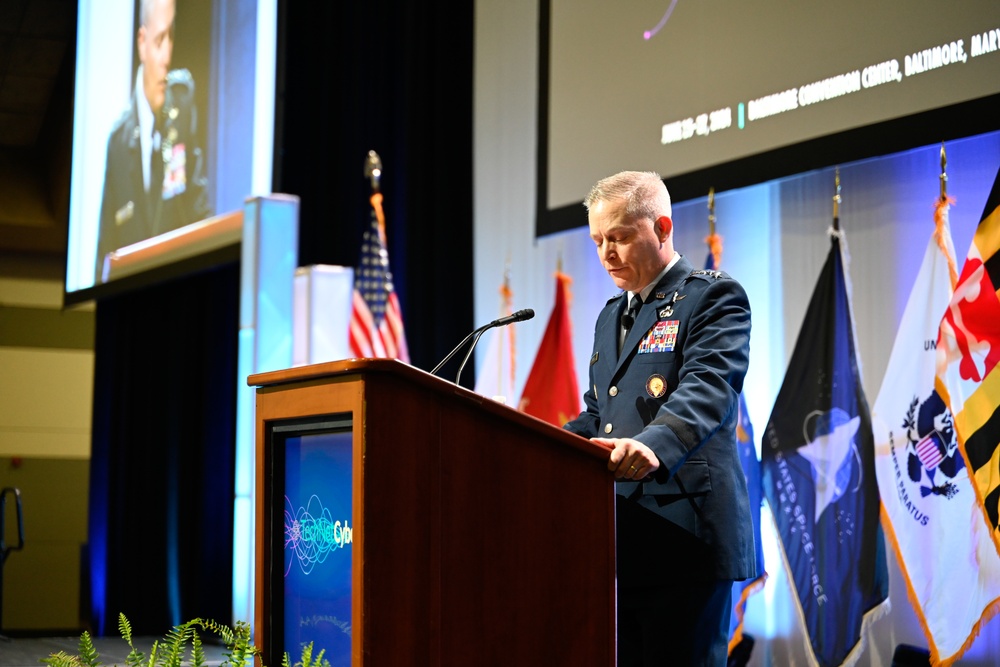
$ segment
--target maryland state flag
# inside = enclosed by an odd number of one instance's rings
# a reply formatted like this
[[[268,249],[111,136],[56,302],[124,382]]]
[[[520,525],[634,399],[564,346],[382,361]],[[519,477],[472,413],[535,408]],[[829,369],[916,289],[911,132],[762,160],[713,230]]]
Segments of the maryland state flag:
[[[730,637],[728,650],[731,656],[743,638],[745,608],[749,596],[763,588],[768,576],[764,568],[764,560],[761,536],[761,508],[763,495],[760,464],[755,445],[753,428],[742,392],[738,402],[738,418],[736,432],[740,458],[748,489],[752,521],[754,525],[755,552],[759,571],[763,574],[753,579],[733,582],[733,606],[730,618]],[[714,231],[715,227],[705,240],[709,248],[705,264],[706,270],[717,270],[721,268],[722,250],[722,237]]]
[[[555,304],[523,391],[519,406],[520,410],[559,427],[580,414],[580,396],[573,357],[572,334],[568,308],[567,290],[571,278],[557,271]]]
[[[958,445],[973,479],[975,491],[995,546],[1000,550],[1000,402],[1000,311],[1000,251],[1000,170],[998,172],[952,298],[941,322],[937,342],[936,388],[953,415]]]
[[[986,525],[978,519],[978,506],[967,468],[958,449],[952,416],[935,389],[935,345],[941,317],[951,298],[957,276],[948,218],[949,199],[939,199],[935,214],[936,229],[928,243],[920,269],[906,305],[873,413],[876,473],[881,494],[884,527],[897,556],[909,598],[927,638],[932,665],[951,665],[973,643],[979,629],[1000,607],[1000,556],[996,553]]]
[[[761,459],[764,492],[773,514],[789,579],[801,609],[812,663],[827,667],[853,664],[861,653],[868,624],[888,610],[888,577],[883,536],[879,521],[879,501],[869,408],[861,383],[839,232],[833,232],[830,251],[812,297],[788,367],[763,437]]]

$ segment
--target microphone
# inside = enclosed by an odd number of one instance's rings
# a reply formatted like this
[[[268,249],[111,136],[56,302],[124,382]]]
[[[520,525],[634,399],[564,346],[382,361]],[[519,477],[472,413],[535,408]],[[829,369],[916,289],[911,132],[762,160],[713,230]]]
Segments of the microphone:
[[[504,317],[495,320],[485,327],[484,330],[490,328],[509,324],[530,319],[534,317],[534,311],[531,309],[523,309]]]
[[[534,311],[531,309],[523,309],[504,317],[499,318],[476,329],[464,338],[431,372],[432,375],[436,374],[458,351],[464,347],[469,340],[474,338],[459,366],[456,376],[455,383],[459,384],[460,375],[472,351],[483,333],[491,328],[507,325],[516,322],[528,320],[534,317]]]

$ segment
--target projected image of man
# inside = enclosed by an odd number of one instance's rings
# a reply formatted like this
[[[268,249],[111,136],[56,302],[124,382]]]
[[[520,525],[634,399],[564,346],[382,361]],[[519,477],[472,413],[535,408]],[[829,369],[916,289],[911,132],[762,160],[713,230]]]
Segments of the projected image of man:
[[[97,261],[97,280],[105,280],[105,257],[112,251],[210,216],[203,153],[197,138],[197,114],[194,102],[195,84],[187,69],[171,70],[175,33],[175,0],[141,0],[136,43],[140,63],[129,107],[114,125],[108,141],[106,168],[100,218]]]

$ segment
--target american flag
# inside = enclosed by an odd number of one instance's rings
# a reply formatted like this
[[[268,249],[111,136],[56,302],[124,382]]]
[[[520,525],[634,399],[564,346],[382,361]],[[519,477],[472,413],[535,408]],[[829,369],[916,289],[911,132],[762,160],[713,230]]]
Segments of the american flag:
[[[382,194],[376,191],[371,198],[372,211],[370,228],[364,233],[358,265],[355,270],[352,311],[350,324],[349,339],[352,354],[357,357],[370,358],[397,358],[409,364],[409,358],[399,301],[394,289],[385,240]]]

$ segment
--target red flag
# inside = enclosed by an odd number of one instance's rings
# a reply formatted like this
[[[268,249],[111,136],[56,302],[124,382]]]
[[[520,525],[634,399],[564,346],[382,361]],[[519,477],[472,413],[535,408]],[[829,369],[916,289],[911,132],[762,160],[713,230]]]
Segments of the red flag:
[[[569,316],[567,292],[571,278],[557,271],[555,304],[535,359],[525,385],[519,405],[520,410],[560,427],[580,413],[580,399],[573,355],[572,334]]]
[[[359,262],[355,270],[352,311],[349,332],[349,341],[352,354],[358,357],[371,358],[396,358],[409,363],[409,358],[399,301],[394,289],[386,247],[381,193],[377,192],[371,196],[372,211],[370,228],[364,233]]]

